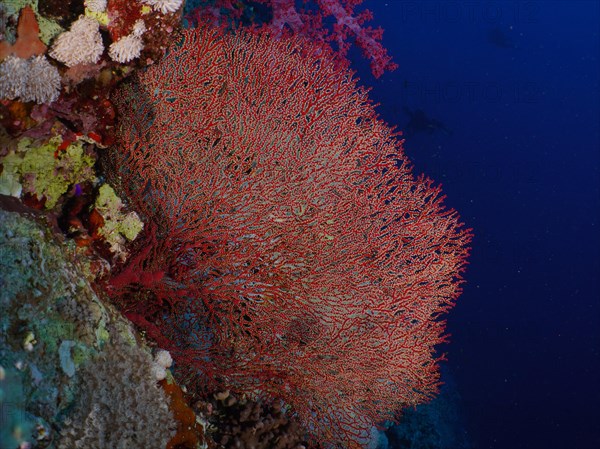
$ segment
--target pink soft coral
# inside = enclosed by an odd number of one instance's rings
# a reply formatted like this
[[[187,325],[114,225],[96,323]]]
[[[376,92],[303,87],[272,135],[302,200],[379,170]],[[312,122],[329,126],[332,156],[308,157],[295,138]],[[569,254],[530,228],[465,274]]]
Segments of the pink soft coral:
[[[398,68],[381,44],[383,29],[365,26],[366,22],[372,19],[372,14],[368,9],[360,13],[355,13],[355,8],[361,4],[363,0],[304,0],[307,9],[298,10],[295,0],[255,0],[269,8],[272,15],[270,21],[264,21],[254,16],[245,18],[246,7],[243,1],[227,0],[214,0],[211,6],[202,6],[195,9],[189,17],[192,21],[200,22],[208,20],[217,23],[223,22],[226,16],[236,19],[249,19],[254,24],[261,24],[276,36],[288,33],[305,36],[315,42],[325,43],[329,45],[333,43],[341,60],[346,61],[347,54],[353,40],[362,51],[363,55],[369,60],[373,75],[378,79],[386,70],[391,71]],[[327,17],[332,17],[336,20],[330,30],[323,23]]]

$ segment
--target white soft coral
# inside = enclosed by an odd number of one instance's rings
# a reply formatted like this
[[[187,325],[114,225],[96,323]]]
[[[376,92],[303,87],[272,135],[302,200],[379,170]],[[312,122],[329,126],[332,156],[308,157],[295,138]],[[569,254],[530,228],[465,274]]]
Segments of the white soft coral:
[[[146,4],[152,6],[154,10],[160,10],[164,14],[171,13],[177,11],[180,7],[182,3],[182,0],[141,0]]]
[[[45,56],[41,55],[28,59],[23,59],[12,56],[7,57],[0,65],[0,99],[13,99],[18,98],[22,101],[26,102],[33,101],[39,104],[47,104],[53,102],[58,98],[60,91],[60,76],[57,69],[49,63]]]
[[[90,11],[95,12],[104,12],[106,9],[107,4],[107,0],[85,0],[84,3],[85,7],[89,9]]]
[[[99,23],[95,20],[88,17],[82,16],[72,24],[70,30],[59,35],[54,42],[49,55],[53,58],[63,63],[69,67],[79,64],[87,64],[96,63],[102,55],[104,49],[101,35],[99,31]]]
[[[115,61],[121,63],[127,63],[139,56],[143,47],[142,41],[140,37],[132,34],[125,36],[110,45],[109,50],[109,56]]]
[[[143,47],[142,35],[146,30],[144,22],[140,19],[134,25],[131,33],[112,43],[109,48],[109,56],[115,61],[122,63],[127,63],[139,56]]]
[[[157,351],[154,357],[154,363],[152,367],[152,371],[157,381],[163,380],[167,375],[167,369],[172,366],[173,360],[169,352],[165,350],[161,349]]]
[[[44,55],[32,57],[29,61],[29,69],[24,91],[21,97],[22,102],[33,101],[39,104],[49,104],[56,100],[59,96],[61,79],[58,70],[48,61]]]

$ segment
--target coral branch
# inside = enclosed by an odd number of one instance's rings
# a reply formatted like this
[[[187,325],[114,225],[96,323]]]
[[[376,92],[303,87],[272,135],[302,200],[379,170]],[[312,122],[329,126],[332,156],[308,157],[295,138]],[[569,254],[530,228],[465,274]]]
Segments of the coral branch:
[[[296,35],[304,36],[316,43],[325,44],[335,43],[335,50],[342,61],[347,62],[346,57],[352,41],[360,48],[364,56],[369,60],[373,75],[378,78],[386,71],[396,70],[397,66],[391,59],[381,42],[383,30],[365,26],[365,22],[372,18],[372,14],[367,10],[356,14],[354,10],[363,0],[324,0],[306,1],[307,5],[313,3],[314,8],[308,8],[298,12],[295,0],[256,0],[268,8],[272,14],[272,19],[250,15],[253,24],[262,25],[275,36],[280,37],[290,32]],[[225,22],[226,18],[221,16],[225,12],[238,21],[243,16],[244,2],[233,2],[229,0],[214,0],[214,7],[199,7],[191,13],[189,18],[200,23],[208,21],[212,23]],[[324,24],[327,17],[334,17],[336,22],[331,30]]]
[[[40,30],[33,9],[29,6],[25,6],[20,13],[17,29],[17,41],[12,45],[4,41],[0,43],[0,60],[10,55],[25,59],[38,55],[43,55],[46,51],[46,45],[40,40],[39,35]]]
[[[456,212],[444,209],[440,189],[424,178],[414,178],[394,132],[378,118],[363,89],[358,88],[350,75],[331,62],[330,55],[298,38],[272,39],[262,34],[226,34],[206,28],[185,32],[183,40],[160,62],[123,87],[114,98],[121,117],[116,144],[109,152],[109,175],[153,231],[141,238],[139,251],[113,280],[114,298],[143,327],[159,338],[162,346],[173,354],[179,374],[198,388],[210,387],[285,399],[318,442],[363,442],[374,423],[396,418],[397,410],[425,401],[436,392],[439,379],[434,347],[445,340],[444,323],[437,318],[451,307],[459,293],[470,233],[462,229]]]

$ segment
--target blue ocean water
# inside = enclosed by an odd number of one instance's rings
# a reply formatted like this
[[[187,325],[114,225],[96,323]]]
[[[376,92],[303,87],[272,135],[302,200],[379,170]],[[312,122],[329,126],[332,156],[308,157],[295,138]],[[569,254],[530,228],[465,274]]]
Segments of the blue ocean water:
[[[400,68],[375,81],[357,51],[353,63],[363,84],[373,87],[371,94],[386,122],[410,131],[404,146],[416,169],[443,184],[449,206],[457,209],[475,235],[463,294],[447,320],[452,342],[443,349],[448,355],[443,378],[450,380],[453,430],[431,447],[415,441],[411,447],[506,449],[588,449],[600,447],[600,60],[600,7],[598,1],[365,1],[364,6],[374,11],[374,23],[385,28],[384,44]],[[403,447],[397,437],[389,434],[389,447]],[[424,120],[408,124],[417,111]]]

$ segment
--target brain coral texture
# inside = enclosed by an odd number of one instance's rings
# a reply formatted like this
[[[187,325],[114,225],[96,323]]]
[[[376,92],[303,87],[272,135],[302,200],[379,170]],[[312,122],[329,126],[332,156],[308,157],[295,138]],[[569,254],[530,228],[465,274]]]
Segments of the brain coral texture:
[[[363,89],[359,88],[350,74],[330,64],[327,52],[294,38],[276,41],[259,34],[228,34],[203,28],[187,32],[161,63],[138,75],[114,97],[121,117],[117,144],[111,149],[108,164],[114,181],[148,223],[136,253],[111,281],[112,295],[131,319],[174,355],[176,372],[190,385],[198,385],[285,399],[317,441],[351,445],[362,442],[374,423],[395,418],[399,409],[421,403],[435,393],[439,381],[434,346],[444,341],[444,322],[438,319],[458,297],[470,234],[462,228],[456,213],[443,207],[439,188],[423,177],[414,177],[396,134],[378,118]]]

